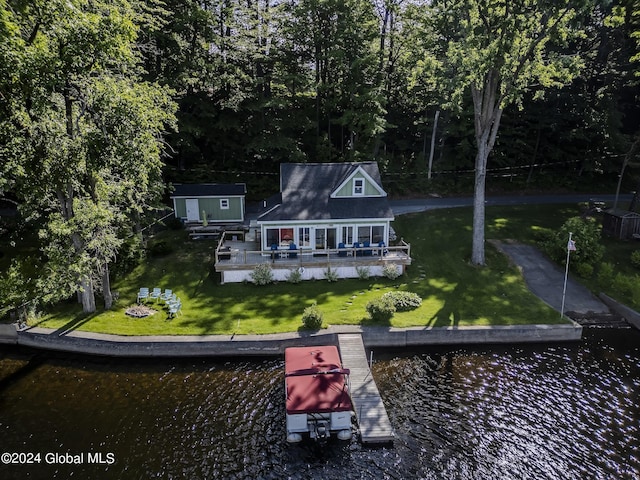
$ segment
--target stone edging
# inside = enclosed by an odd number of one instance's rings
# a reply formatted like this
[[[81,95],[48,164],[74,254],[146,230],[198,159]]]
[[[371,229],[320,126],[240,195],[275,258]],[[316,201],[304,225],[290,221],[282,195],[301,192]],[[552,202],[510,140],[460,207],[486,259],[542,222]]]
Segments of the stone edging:
[[[603,293],[600,293],[599,296],[602,301],[610,308],[629,322],[633,326],[637,329],[640,329],[640,313],[618,302],[612,298]]]
[[[248,335],[166,336],[132,337],[75,331],[60,333],[54,330],[35,328],[21,331],[7,337],[0,335],[0,343],[14,344],[34,348],[84,354],[118,357],[185,357],[208,356],[252,356],[281,355],[288,346],[336,344],[338,333],[360,333],[367,348],[398,348],[434,345],[526,343],[576,341],[581,339],[582,327],[573,321],[566,324],[550,325],[485,326],[455,327],[420,327],[408,328],[341,326],[331,327],[318,333],[292,333],[265,335]]]

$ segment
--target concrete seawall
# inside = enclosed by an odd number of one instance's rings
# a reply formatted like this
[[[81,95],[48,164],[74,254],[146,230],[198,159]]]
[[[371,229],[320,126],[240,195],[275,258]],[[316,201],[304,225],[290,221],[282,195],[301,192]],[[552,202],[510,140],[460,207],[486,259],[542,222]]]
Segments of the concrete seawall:
[[[4,342],[1,338],[0,343],[10,343],[32,348],[95,355],[119,357],[187,357],[210,356],[250,356],[281,355],[288,346],[337,344],[337,335],[343,333],[357,333],[362,334],[366,348],[379,348],[390,347],[397,348],[436,345],[528,343],[580,341],[583,327],[573,322],[559,325],[536,325],[468,327],[406,328],[343,326],[336,326],[314,333],[300,332],[266,335],[255,335],[155,336],[139,336],[133,337],[76,331],[61,334],[53,330],[37,328],[16,332],[16,340]]]

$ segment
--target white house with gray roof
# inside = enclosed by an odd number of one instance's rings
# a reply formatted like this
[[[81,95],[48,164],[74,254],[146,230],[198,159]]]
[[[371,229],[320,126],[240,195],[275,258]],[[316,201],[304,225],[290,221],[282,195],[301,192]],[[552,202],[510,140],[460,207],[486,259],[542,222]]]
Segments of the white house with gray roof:
[[[395,219],[388,202],[387,194],[383,188],[377,162],[349,163],[291,163],[281,164],[280,193],[268,202],[268,209],[256,219],[261,231],[262,248],[269,251],[273,246],[284,247],[294,243],[302,254],[343,247],[368,246],[389,243],[390,222]]]
[[[402,241],[390,246],[391,223],[394,219],[376,162],[355,162],[351,163],[296,163],[280,164],[280,192],[264,202],[262,211],[251,225],[250,234],[242,241],[235,241],[224,234],[216,250],[215,270],[221,273],[221,283],[251,281],[254,269],[261,264],[270,263],[274,280],[286,282],[294,271],[299,272],[303,280],[324,278],[329,270],[341,278],[358,278],[364,270],[371,276],[381,276],[390,265],[400,274],[411,263],[410,245]]]

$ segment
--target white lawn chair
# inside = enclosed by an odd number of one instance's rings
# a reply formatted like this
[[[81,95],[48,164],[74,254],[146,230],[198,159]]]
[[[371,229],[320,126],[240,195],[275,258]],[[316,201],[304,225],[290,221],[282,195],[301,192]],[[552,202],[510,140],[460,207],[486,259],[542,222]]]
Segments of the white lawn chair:
[[[159,298],[165,302],[166,302],[171,298],[172,294],[172,290],[170,289],[165,289],[164,293],[162,293]]]
[[[181,303],[179,300],[169,305],[169,317],[173,319],[175,315],[180,313],[181,307]]]
[[[148,296],[150,295],[149,288],[146,288],[142,287],[141,289],[140,287],[137,297],[137,303],[139,303],[143,300],[145,300],[150,297]]]
[[[155,287],[151,293],[150,292],[149,298],[154,299],[157,301],[160,297],[161,295],[161,288]]]

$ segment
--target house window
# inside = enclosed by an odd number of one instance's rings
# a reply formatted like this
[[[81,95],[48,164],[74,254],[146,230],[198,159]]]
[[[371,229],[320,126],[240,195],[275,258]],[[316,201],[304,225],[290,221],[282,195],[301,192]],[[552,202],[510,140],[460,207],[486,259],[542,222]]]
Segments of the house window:
[[[364,194],[364,179],[362,178],[354,178],[353,183],[353,195],[356,196],[363,196]]]
[[[229,201],[229,199],[220,199],[220,209],[225,210],[230,208]]]
[[[274,245],[281,247],[287,247],[293,242],[293,238],[294,228],[274,228],[272,229],[266,229],[266,243],[265,248],[269,249]]]
[[[342,242],[346,245],[352,245],[353,241],[354,241],[353,234],[353,227],[351,226],[343,226],[342,229]]]
[[[303,247],[311,247],[310,238],[310,228],[306,227],[301,227],[298,232],[299,244],[298,246],[302,248]]]
[[[384,226],[380,225],[376,225],[372,226],[358,226],[358,242],[362,243],[366,242],[370,242],[372,244],[376,244],[384,240]]]

